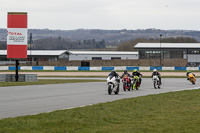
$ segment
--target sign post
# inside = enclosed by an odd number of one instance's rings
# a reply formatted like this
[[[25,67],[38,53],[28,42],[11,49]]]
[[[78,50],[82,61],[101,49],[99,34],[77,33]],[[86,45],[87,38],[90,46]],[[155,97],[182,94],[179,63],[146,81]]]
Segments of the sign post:
[[[27,13],[25,12],[8,12],[7,21],[7,58],[14,59],[16,60],[16,77],[15,75],[16,81],[18,81],[18,67],[19,63],[18,60],[20,59],[27,58]]]

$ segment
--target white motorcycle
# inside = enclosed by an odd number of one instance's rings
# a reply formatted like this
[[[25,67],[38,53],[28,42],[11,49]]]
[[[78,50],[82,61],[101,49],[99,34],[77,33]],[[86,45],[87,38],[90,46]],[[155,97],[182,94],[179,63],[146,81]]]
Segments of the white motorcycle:
[[[119,93],[119,87],[120,79],[118,76],[117,78],[114,76],[109,76],[107,79],[108,90],[108,94],[111,95],[113,91],[116,95],[117,94]]]
[[[160,89],[160,83],[159,79],[157,75],[154,75],[152,79],[153,81],[154,88],[157,89],[157,88]]]

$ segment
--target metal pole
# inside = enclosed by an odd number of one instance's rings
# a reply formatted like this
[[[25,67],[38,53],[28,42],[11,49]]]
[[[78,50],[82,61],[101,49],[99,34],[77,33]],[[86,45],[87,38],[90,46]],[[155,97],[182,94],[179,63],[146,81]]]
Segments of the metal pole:
[[[162,34],[160,34],[160,66],[162,66],[162,54],[161,51],[162,53],[161,48],[161,40]]]
[[[32,33],[30,33],[30,52],[31,64],[32,67],[32,60],[31,53],[31,49],[32,37]]]
[[[16,60],[16,73],[15,77],[16,81],[17,82],[19,78],[18,72],[18,68],[19,64],[18,60]]]

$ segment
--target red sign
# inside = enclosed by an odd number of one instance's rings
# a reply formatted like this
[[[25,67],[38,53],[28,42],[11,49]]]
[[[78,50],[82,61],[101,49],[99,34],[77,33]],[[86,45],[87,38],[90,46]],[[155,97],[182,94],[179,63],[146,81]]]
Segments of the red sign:
[[[27,58],[27,13],[21,12],[8,12],[7,23],[7,58]]]

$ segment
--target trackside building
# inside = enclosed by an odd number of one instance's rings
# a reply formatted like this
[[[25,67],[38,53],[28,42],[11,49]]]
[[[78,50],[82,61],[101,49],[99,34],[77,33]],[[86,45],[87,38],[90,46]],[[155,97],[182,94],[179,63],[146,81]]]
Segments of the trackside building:
[[[172,64],[177,64],[177,66],[200,66],[200,43],[139,43],[134,46],[134,49],[138,49],[139,55],[139,59],[142,60],[149,60],[153,63],[150,64],[153,66],[170,66]]]
[[[68,51],[64,52],[61,56],[60,54],[59,59],[68,60],[70,61],[75,60],[112,60],[116,59],[127,60],[131,60],[138,59],[138,52],[129,52],[113,51]]]

